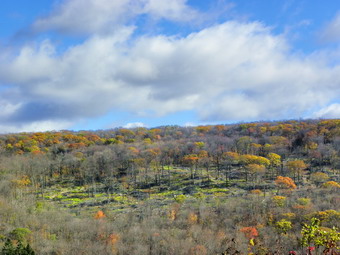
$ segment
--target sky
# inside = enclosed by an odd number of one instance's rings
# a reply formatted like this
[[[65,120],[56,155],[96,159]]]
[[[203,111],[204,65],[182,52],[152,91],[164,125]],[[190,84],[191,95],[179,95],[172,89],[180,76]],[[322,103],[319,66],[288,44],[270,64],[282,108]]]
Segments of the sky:
[[[122,127],[178,125],[182,126],[293,119],[326,118],[340,118],[340,0],[114,0],[0,0],[0,133],[29,132],[66,129],[75,130],[92,130]]]

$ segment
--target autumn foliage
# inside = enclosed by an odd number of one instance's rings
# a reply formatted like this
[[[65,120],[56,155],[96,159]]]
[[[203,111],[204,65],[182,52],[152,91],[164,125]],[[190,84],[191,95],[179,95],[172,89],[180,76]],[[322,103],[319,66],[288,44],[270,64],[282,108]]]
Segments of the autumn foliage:
[[[249,239],[253,239],[259,235],[257,229],[254,227],[244,227],[240,229],[240,232],[244,233],[245,237]]]
[[[12,182],[15,186],[20,187],[25,187],[31,184],[31,181],[28,176],[25,175],[18,178],[19,179],[12,180]]]
[[[307,168],[307,166],[303,160],[294,160],[292,161],[288,161],[287,163],[287,167],[291,172],[295,174],[296,173],[300,174],[303,170]]]
[[[26,228],[31,232],[26,239],[39,254],[129,254],[133,255],[162,254],[191,255],[224,254],[290,254],[307,254],[307,247],[315,247],[311,254],[320,254],[330,244],[335,244],[331,238],[338,234],[329,230],[339,227],[340,218],[339,207],[340,125],[340,120],[314,121],[310,120],[235,124],[228,125],[191,127],[166,126],[155,129],[141,128],[115,128],[111,130],[7,134],[0,137],[0,253],[7,237],[16,242],[19,232],[12,230]],[[323,247],[308,243],[301,247],[301,227],[312,218],[320,219],[319,231]]]
[[[101,211],[101,210],[97,212],[94,217],[96,219],[102,219],[106,217],[106,216],[103,211]]]
[[[286,189],[293,190],[297,188],[296,185],[293,180],[289,177],[278,176],[276,180],[275,179],[275,183],[279,188],[284,189]]]
[[[194,213],[189,213],[188,218],[188,223],[191,224],[196,224],[198,221],[198,215]]]
[[[251,190],[250,193],[256,195],[261,195],[263,192],[262,191],[258,189],[253,189],[255,190]]]
[[[273,196],[272,199],[273,203],[277,206],[282,207],[284,206],[287,199],[286,197],[282,196]]]
[[[340,184],[334,181],[329,181],[325,183],[321,186],[324,188],[334,189],[338,189],[340,188]]]

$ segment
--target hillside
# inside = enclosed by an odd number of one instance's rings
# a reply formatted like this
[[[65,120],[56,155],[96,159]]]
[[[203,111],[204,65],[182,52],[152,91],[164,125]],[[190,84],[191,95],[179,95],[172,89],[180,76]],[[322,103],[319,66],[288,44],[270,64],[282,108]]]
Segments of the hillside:
[[[193,254],[338,254],[340,242],[339,224],[340,220],[340,120],[328,120],[316,120],[248,123],[191,127],[165,126],[150,129],[142,128],[89,131],[70,131],[6,134],[0,136],[0,249],[4,253],[29,245],[38,254]]]

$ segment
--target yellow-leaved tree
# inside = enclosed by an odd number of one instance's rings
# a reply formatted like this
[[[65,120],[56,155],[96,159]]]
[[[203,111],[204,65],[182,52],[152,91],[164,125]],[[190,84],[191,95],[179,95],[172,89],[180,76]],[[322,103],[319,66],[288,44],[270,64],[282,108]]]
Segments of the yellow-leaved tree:
[[[288,161],[286,164],[286,165],[288,169],[293,175],[294,180],[296,180],[296,174],[299,182],[300,180],[301,175],[303,172],[307,167],[303,160],[294,160],[292,161]]]

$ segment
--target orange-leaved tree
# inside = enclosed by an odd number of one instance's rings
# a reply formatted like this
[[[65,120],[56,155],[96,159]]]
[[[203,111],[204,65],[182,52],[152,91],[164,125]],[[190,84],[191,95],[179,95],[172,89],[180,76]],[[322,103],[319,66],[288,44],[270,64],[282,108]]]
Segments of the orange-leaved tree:
[[[188,154],[190,155],[185,155],[183,158],[183,162],[188,165],[189,165],[191,174],[190,173],[191,177],[189,178],[193,179],[194,177],[193,168],[195,165],[195,172],[197,171],[197,167],[199,158],[197,154]]]
[[[285,189],[292,190],[296,189],[296,186],[293,180],[289,177],[278,176],[275,181],[275,184],[281,189]]]
[[[103,211],[100,210],[95,214],[94,218],[97,219],[102,219],[106,217],[106,216]]]
[[[244,227],[240,229],[240,233],[241,231],[249,241],[249,244],[252,246],[256,245],[255,244],[254,239],[259,235],[257,229],[254,227]]]
[[[340,184],[334,181],[329,181],[325,183],[321,186],[324,188],[333,189],[338,189],[340,188]]]

